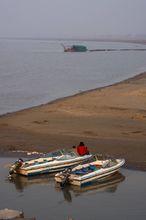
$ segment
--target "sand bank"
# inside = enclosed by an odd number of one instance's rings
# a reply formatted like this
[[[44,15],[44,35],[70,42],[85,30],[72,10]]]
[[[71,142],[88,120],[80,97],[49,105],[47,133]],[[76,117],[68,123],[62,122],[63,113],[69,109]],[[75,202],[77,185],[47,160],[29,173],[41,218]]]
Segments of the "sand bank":
[[[21,150],[26,150],[47,152],[53,149],[65,147],[69,148],[77,144],[81,141],[84,141],[89,147],[92,152],[97,152],[125,158],[128,166],[134,166],[135,168],[146,169],[146,73],[143,73],[135,77],[114,85],[81,93],[73,96],[55,101],[51,103],[9,114],[0,117],[0,151]]]

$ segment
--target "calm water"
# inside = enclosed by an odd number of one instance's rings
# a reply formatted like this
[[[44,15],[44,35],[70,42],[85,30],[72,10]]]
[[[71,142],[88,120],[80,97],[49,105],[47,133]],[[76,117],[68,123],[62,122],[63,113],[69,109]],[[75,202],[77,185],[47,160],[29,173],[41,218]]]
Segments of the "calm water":
[[[68,216],[72,217],[75,220],[95,220],[99,219],[118,220],[146,220],[146,173],[144,172],[121,169],[121,174],[116,175],[112,179],[105,183],[96,184],[80,188],[78,187],[68,187],[62,190],[55,184],[53,177],[47,176],[37,177],[29,179],[20,176],[11,181],[7,180],[8,168],[8,164],[15,160],[15,158],[0,158],[0,209],[6,208],[23,210],[26,216],[35,216],[37,220],[57,220],[55,219],[63,220],[67,220]]]
[[[70,53],[64,53],[59,41],[53,41],[31,40],[4,40],[0,39],[0,114],[2,114],[44,103],[62,97],[77,93],[80,91],[86,90],[112,84],[135,75],[146,70],[146,51],[125,51],[104,52]],[[146,48],[146,45],[120,43],[92,42],[64,42],[65,45],[72,45],[72,43],[78,43],[86,45],[88,49],[107,48]]]

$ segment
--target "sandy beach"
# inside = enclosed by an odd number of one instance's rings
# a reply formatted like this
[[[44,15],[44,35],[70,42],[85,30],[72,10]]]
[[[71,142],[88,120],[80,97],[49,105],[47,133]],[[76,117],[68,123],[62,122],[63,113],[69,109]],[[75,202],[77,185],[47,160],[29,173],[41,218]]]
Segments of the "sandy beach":
[[[126,160],[126,166],[136,168],[143,170],[146,170],[146,73],[142,73],[135,77],[107,87],[96,89],[85,92],[69,97],[60,99],[50,103],[36,107],[5,115],[0,117],[0,153],[16,150],[24,150],[33,151],[48,152],[54,149],[63,148],[70,148],[74,145],[77,145],[80,141],[84,141],[92,153],[96,152],[119,157],[124,157]]]

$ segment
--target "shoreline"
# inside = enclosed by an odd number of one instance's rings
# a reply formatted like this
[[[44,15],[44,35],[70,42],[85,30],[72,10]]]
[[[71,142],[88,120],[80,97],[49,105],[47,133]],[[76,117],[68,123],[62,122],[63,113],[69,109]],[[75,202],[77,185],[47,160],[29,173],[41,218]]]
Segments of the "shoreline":
[[[85,41],[89,42],[87,41],[96,42],[113,42],[126,43],[141,44],[145,45],[146,43],[146,39],[142,38],[143,39],[136,38],[138,39],[130,39],[114,38],[116,39],[108,38],[99,38],[95,39],[81,38],[77,39],[79,38],[72,38],[74,39],[70,38],[69,39],[59,38],[37,38],[29,37],[31,38],[27,37],[29,38],[25,37],[27,38],[19,37],[0,37],[0,40],[28,40],[45,41],[62,41],[60,42],[65,41]]]
[[[57,99],[46,104],[43,104],[11,113],[8,113],[0,116],[0,154],[8,154],[14,150],[18,150],[46,152],[60,148],[67,147],[69,148],[78,144],[81,140],[85,142],[93,153],[97,152],[114,156],[115,157],[124,157],[127,162],[127,167],[130,167],[141,170],[146,170],[146,73],[142,73],[133,77],[117,83],[103,87],[89,90],[66,97]]]
[[[123,83],[127,83],[127,82],[131,81],[135,80],[134,81],[142,78],[145,77],[146,72],[141,72],[143,73],[137,73],[132,77],[127,78],[127,79],[116,82],[115,83],[104,86],[103,86],[96,88],[91,89],[78,92],[72,95],[62,97],[54,99],[54,100],[46,102],[46,103],[41,104],[30,107],[27,108],[27,107],[16,111],[4,113],[5,114],[0,114],[0,118],[11,115],[11,114],[15,114],[16,113],[17,115],[17,112],[22,112],[28,110],[32,110],[36,108],[42,107],[48,105],[57,103],[61,101],[65,101],[67,99],[82,95],[84,95],[84,94],[96,91],[115,86]]]

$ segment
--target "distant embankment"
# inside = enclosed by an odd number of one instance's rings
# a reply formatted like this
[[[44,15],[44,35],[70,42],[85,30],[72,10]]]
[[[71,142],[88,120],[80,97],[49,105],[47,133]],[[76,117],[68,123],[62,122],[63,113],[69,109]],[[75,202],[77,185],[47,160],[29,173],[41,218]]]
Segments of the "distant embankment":
[[[136,48],[138,49],[95,49],[89,50],[87,51],[92,52],[99,51],[97,52],[108,51],[146,51],[146,49],[142,49],[138,48],[140,49]]]

